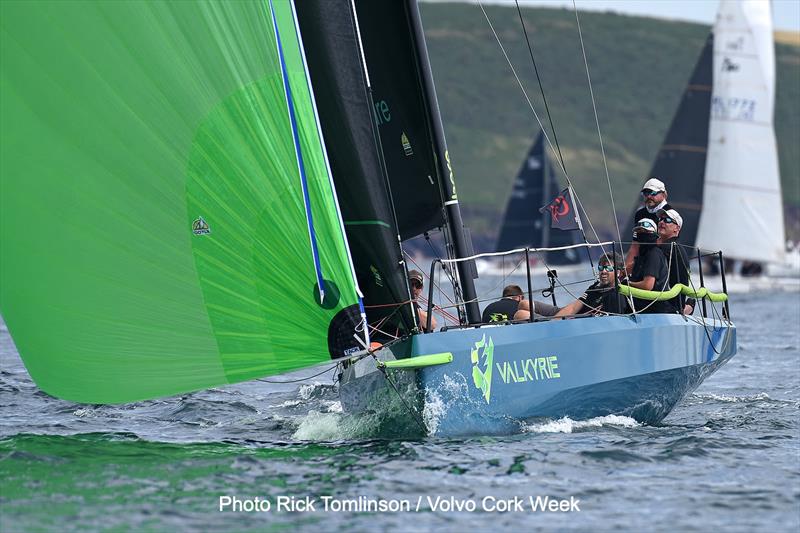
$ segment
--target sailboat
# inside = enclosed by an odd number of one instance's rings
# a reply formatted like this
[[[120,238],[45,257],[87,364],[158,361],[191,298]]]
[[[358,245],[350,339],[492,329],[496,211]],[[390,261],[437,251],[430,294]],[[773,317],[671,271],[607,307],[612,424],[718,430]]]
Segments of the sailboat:
[[[667,185],[669,203],[680,212],[684,220],[680,238],[681,243],[707,250],[725,249],[727,258],[750,262],[770,263],[777,266],[785,263],[785,235],[780,178],[773,120],[775,92],[775,59],[770,4],[766,2],[739,0],[722,0],[714,26],[702,50],[672,122],[649,175],[660,177]],[[800,280],[782,279],[743,280],[729,271],[728,288],[735,292],[749,289],[754,285],[770,288],[800,289]],[[718,277],[707,281],[713,285],[720,286]],[[800,268],[793,276],[800,277]]]
[[[544,135],[540,132],[525,157],[515,178],[505,210],[495,246],[495,251],[499,252],[527,247],[534,248],[560,248],[576,244],[574,232],[555,229],[551,229],[550,212],[540,212],[540,208],[548,204],[562,189],[558,183],[553,166],[548,157],[544,148]],[[542,260],[550,267],[558,267],[559,272],[576,270],[581,263],[581,254],[586,255],[583,250],[567,248],[538,254],[533,261]],[[480,275],[507,275],[510,269],[508,261],[485,259],[477,262]]]
[[[541,207],[547,205],[558,192],[562,190],[558,183],[553,166],[544,149],[544,136],[540,132],[525,158],[513,184],[513,188],[506,208],[495,248],[497,252],[522,247],[543,248],[568,246],[576,244],[574,232],[550,229],[550,212],[540,212]],[[581,259],[574,248],[546,253],[547,264],[558,265],[571,265],[580,263]]]
[[[540,416],[581,418],[614,413],[654,424],[736,352],[736,328],[727,317],[688,318],[677,315],[637,315],[482,326],[455,185],[416,2],[306,0],[302,2],[90,3],[77,10],[71,4],[7,3],[2,5],[1,198],[0,310],[31,378],[43,392],[78,403],[124,403],[185,393],[292,371],[323,363],[336,364],[343,407],[349,412],[378,408],[385,394],[397,394],[415,416],[425,417],[425,432],[442,436],[507,432],[510,424]],[[441,225],[448,233],[454,256],[434,262],[432,271],[449,264],[462,319],[445,330],[423,333],[409,293],[402,239]]]

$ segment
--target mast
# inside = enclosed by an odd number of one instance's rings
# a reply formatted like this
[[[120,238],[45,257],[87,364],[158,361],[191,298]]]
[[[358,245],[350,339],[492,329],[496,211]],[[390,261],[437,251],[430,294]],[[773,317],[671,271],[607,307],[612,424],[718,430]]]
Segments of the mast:
[[[449,229],[456,258],[468,257],[468,252],[452,169],[450,163],[442,122],[431,71],[430,64],[418,7],[417,0],[407,0],[411,26],[415,39],[416,51],[421,69],[420,76],[429,109],[438,171],[442,179],[445,211],[449,220]],[[478,323],[481,319],[473,279],[467,262],[457,262],[457,266],[468,323]]]

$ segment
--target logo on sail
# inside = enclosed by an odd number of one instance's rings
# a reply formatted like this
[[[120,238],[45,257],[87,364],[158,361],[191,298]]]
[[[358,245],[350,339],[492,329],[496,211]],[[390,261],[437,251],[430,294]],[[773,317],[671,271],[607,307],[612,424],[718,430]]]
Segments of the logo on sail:
[[[413,150],[410,143],[408,138],[404,132],[403,132],[401,136],[401,141],[405,155],[406,157],[413,155]]]
[[[481,340],[476,342],[471,351],[471,360],[473,364],[473,381],[476,387],[481,391],[482,395],[488,404],[490,402],[493,360],[493,342],[491,336],[486,341],[486,335],[484,334]]]
[[[735,63],[726,57],[723,61],[722,68],[722,72],[735,72],[739,70],[740,66],[739,64]]]
[[[370,270],[373,276],[375,284],[380,287],[384,287],[384,283],[380,272],[374,265],[370,265]]]
[[[209,226],[202,216],[201,216],[192,222],[192,232],[196,235],[206,235],[212,233]]]
[[[527,162],[528,164],[528,168],[532,170],[536,170],[541,168],[542,166],[540,159],[536,156],[532,156],[530,157],[529,157]]]

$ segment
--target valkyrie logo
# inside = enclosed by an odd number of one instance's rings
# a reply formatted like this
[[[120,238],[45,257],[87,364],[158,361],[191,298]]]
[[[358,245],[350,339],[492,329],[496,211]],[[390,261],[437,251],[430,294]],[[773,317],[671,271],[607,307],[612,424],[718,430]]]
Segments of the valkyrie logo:
[[[196,235],[200,236],[202,235],[206,235],[211,233],[210,227],[202,217],[198,217],[192,224],[192,232]]]
[[[485,333],[481,340],[475,343],[471,351],[471,360],[473,364],[473,381],[475,385],[481,392],[487,404],[490,402],[493,360],[493,342],[490,336],[487,342]]]

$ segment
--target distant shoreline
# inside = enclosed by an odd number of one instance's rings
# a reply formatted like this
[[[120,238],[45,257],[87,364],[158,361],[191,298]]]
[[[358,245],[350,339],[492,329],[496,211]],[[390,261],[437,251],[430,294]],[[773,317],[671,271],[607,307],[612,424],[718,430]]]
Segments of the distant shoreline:
[[[800,47],[800,32],[788,31],[775,31],[774,36],[775,42],[778,43],[787,45]]]

